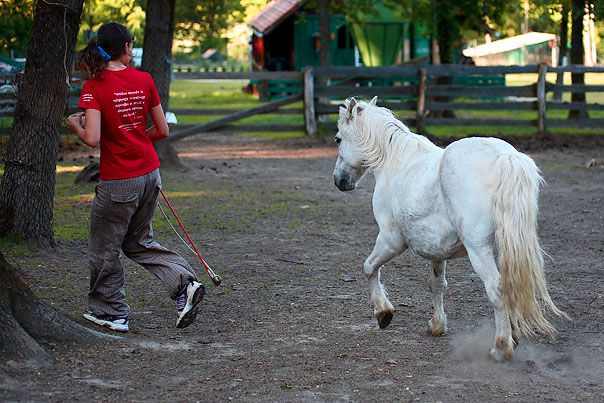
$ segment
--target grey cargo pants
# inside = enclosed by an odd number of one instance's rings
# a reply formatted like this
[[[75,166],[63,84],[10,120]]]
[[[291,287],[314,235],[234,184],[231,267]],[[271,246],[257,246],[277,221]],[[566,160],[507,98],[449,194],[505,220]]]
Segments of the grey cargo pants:
[[[169,250],[153,239],[152,219],[155,213],[161,185],[159,169],[138,177],[120,180],[100,181],[96,188],[91,210],[90,225],[89,260],[91,271],[89,299],[90,310],[97,315],[128,315],[130,310],[124,294],[124,273],[120,258],[120,250],[129,258],[147,269],[165,284],[172,298],[177,298],[189,281],[195,279],[195,275],[189,263],[176,253]]]

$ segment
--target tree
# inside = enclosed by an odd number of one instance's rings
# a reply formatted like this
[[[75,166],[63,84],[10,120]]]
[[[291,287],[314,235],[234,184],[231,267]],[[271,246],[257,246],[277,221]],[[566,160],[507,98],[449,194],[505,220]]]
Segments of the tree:
[[[52,201],[54,193],[59,127],[66,106],[67,84],[67,69],[70,63],[80,22],[83,0],[53,0],[52,4],[44,0],[39,0],[35,6],[32,37],[29,48],[25,74],[19,93],[13,126],[5,160],[5,171],[0,187],[0,228],[2,235],[13,230],[28,240],[45,245],[53,245],[52,220]],[[37,341],[43,340],[60,341],[91,340],[97,338],[98,334],[63,317],[34,295],[0,253],[0,353],[3,360],[24,359],[40,364],[49,362],[49,357]]]
[[[320,66],[325,67],[329,65],[329,52],[330,44],[329,21],[329,0],[319,0],[318,11],[319,16],[320,56]]]
[[[561,2],[559,6],[561,14],[559,41],[559,45],[558,66],[562,66],[568,63],[567,56],[568,58],[568,28],[570,3],[566,2]],[[556,84],[562,86],[563,82],[564,73],[557,73]],[[560,101],[562,98],[562,92],[557,90],[554,93],[554,99]]]
[[[52,211],[60,126],[67,105],[68,85],[68,72],[71,68],[71,61],[81,16],[83,0],[68,0],[48,2],[41,0],[36,3],[33,28],[25,71],[19,91],[9,144],[4,158],[5,170],[0,186],[0,236],[13,232],[34,243],[54,246],[52,219]]]
[[[33,0],[14,0],[12,1],[4,1],[0,2],[0,27],[3,27],[0,31],[0,53],[8,52],[11,53],[16,50],[25,50],[30,39],[33,20]]]
[[[168,111],[169,101],[169,91],[172,72],[172,46],[174,31],[175,0],[147,0],[144,48],[141,70],[149,72],[156,84],[164,111]],[[178,156],[168,141],[164,139],[155,143],[156,150],[163,164],[180,166]]]
[[[189,40],[194,42],[201,51],[205,51],[209,48],[215,48],[220,51],[224,51],[226,47],[225,34],[228,29],[236,23],[243,22],[245,10],[244,2],[237,0],[178,0],[176,3],[175,16],[176,25],[175,30],[175,38],[181,40]]]
[[[572,14],[571,19],[572,23],[571,30],[571,45],[570,60],[572,64],[578,64],[580,65],[584,63],[584,53],[583,36],[584,22],[586,7],[586,0],[572,0]],[[569,118],[576,119],[589,117],[587,110],[569,110]],[[571,80],[573,84],[584,84],[584,73],[572,73]],[[584,103],[586,99],[585,93],[575,93],[573,92],[571,96],[571,101]]]
[[[37,365],[48,365],[52,360],[40,344],[39,341],[70,342],[92,342],[104,338],[109,337],[84,327],[59,314],[47,303],[35,296],[28,287],[20,278],[16,270],[12,268],[0,252],[0,361],[19,360],[24,360]]]
[[[144,11],[145,1],[141,0],[90,0],[85,2],[82,18],[82,24],[78,38],[78,46],[82,47],[86,45],[91,37],[100,27],[104,23],[112,21],[120,22],[128,28],[136,38],[142,39],[144,29],[145,13]]]

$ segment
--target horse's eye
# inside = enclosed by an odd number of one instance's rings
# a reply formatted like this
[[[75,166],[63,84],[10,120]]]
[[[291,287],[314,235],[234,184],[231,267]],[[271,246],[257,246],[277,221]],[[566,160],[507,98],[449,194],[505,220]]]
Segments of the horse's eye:
[[[341,142],[341,138],[337,137],[334,138],[336,139],[334,139],[337,144],[340,144]]]

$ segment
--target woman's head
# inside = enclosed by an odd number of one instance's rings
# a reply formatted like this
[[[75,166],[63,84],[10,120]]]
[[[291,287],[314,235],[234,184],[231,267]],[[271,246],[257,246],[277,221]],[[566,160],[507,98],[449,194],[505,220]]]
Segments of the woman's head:
[[[124,61],[124,55],[127,60],[126,64],[132,57],[132,48],[134,37],[126,27],[118,23],[111,22],[103,25],[99,28],[97,34],[79,54],[79,61],[89,73],[93,77],[98,75],[110,60],[120,60]]]

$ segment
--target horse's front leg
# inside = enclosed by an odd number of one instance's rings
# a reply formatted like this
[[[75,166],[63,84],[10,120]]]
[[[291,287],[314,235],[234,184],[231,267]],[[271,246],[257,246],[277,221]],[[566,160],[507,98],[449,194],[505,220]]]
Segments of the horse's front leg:
[[[364,272],[367,277],[370,287],[371,299],[374,309],[374,313],[381,329],[386,328],[392,320],[394,308],[388,299],[385,291],[380,281],[380,270],[383,265],[394,257],[401,254],[407,247],[403,242],[397,242],[395,237],[380,231],[372,252],[366,260],[364,264]]]
[[[446,333],[447,329],[447,319],[444,311],[443,294],[447,286],[447,282],[445,277],[446,267],[446,261],[432,261],[432,269],[430,273],[430,289],[432,293],[432,302],[434,310],[432,317],[429,322],[428,332],[433,336],[440,336]]]

